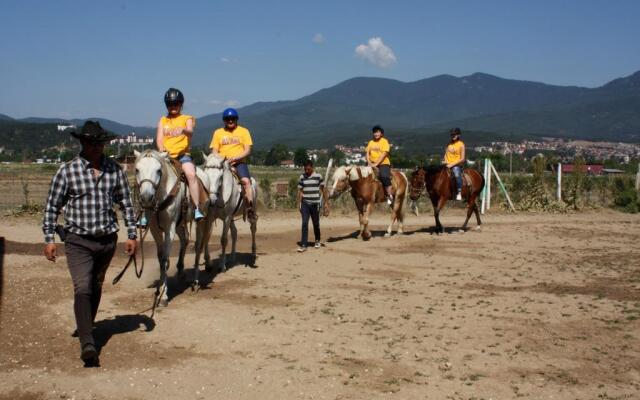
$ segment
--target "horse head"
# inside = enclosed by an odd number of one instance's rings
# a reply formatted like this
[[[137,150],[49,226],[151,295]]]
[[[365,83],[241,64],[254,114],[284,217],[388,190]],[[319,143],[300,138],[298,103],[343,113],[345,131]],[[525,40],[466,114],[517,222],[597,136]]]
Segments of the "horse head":
[[[419,198],[422,191],[425,187],[426,175],[425,169],[422,167],[416,167],[411,174],[410,183],[410,192],[409,196],[412,201],[416,201]]]
[[[349,181],[352,167],[341,166],[336,169],[333,175],[333,181],[329,196],[330,199],[334,199],[350,188]]]
[[[232,194],[233,176],[231,172],[230,166],[226,158],[220,156],[214,153],[210,153],[206,158],[203,168],[205,173],[209,179],[209,188],[211,205],[217,204],[220,199],[224,205],[228,202]]]
[[[166,175],[166,166],[169,161],[169,155],[165,152],[160,152],[148,149],[141,153],[137,151],[134,152],[136,156],[135,169],[135,177],[139,192],[140,205],[144,208],[153,208],[157,201],[157,193],[163,179],[163,175]]]

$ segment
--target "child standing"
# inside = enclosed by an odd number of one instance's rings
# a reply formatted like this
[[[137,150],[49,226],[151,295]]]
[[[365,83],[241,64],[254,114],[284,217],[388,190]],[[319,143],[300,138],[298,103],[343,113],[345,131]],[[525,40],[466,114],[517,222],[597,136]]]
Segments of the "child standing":
[[[314,172],[313,164],[311,160],[307,160],[304,165],[304,172],[300,177],[298,184],[298,189],[297,204],[302,217],[302,233],[300,245],[296,251],[301,252],[306,251],[308,244],[308,227],[309,217],[311,217],[314,230],[315,243],[314,248],[320,248],[321,244],[320,242],[321,238],[320,234],[319,215],[320,202],[322,197],[324,206],[323,211],[324,216],[328,216],[329,212],[328,202],[324,188],[324,181],[321,175]]]

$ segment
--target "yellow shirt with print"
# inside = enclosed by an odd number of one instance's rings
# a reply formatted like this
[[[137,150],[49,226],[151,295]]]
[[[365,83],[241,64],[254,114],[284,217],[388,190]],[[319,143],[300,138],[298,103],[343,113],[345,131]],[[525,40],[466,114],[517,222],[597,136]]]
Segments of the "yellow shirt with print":
[[[187,128],[187,121],[192,120],[192,125],[195,129],[195,118],[189,115],[180,114],[179,116],[170,118],[165,116],[162,117],[160,121],[163,131],[163,144],[165,149],[172,158],[176,158],[185,154],[190,154],[190,139],[187,135],[183,134],[176,136],[171,136],[171,131],[177,128]]]
[[[210,146],[214,151],[226,158],[234,158],[244,152],[244,145],[252,145],[252,139],[249,130],[238,125],[233,131],[228,131],[223,128],[219,128],[214,132]]]
[[[390,148],[390,144],[386,138],[382,137],[378,141],[370,140],[366,148],[366,152],[369,162],[374,163],[380,158],[384,151],[388,153],[380,165],[390,165],[390,160],[389,156]]]
[[[448,164],[461,162],[462,158],[462,149],[464,148],[464,144],[461,140],[457,140],[457,141],[448,145],[446,149],[445,156],[445,162]]]

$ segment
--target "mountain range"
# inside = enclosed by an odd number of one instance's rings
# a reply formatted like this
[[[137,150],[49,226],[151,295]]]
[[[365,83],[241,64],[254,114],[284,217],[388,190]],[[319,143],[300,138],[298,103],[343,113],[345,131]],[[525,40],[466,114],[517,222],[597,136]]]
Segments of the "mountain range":
[[[255,103],[239,109],[240,124],[250,128],[256,148],[267,148],[276,143],[284,143],[292,147],[327,147],[337,144],[361,144],[370,137],[370,127],[376,124],[382,125],[392,142],[402,142],[406,149],[425,141],[442,141],[441,137],[450,127],[458,126],[465,132],[474,132],[474,141],[483,139],[535,137],[545,136],[614,141],[640,141],[640,70],[632,75],[614,80],[597,88],[551,85],[535,82],[506,79],[483,73],[460,77],[441,75],[412,82],[403,82],[391,79],[361,77],[350,79],[296,100]],[[210,114],[198,118],[194,140],[195,145],[208,144],[213,130],[222,125],[221,114]],[[121,134],[133,131],[140,135],[154,135],[154,127],[135,127],[104,119],[98,119],[105,128]],[[79,125],[85,121],[35,118],[16,120],[0,113],[0,125],[7,121],[30,123],[50,123],[69,122]]]

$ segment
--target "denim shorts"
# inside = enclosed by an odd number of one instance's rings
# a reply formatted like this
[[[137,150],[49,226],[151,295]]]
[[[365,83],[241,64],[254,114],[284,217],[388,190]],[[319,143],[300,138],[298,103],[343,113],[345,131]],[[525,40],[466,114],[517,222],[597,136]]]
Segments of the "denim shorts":
[[[243,162],[235,163],[235,167],[237,175],[241,178],[245,178],[250,179],[250,175],[249,170],[247,164]]]
[[[193,161],[192,157],[188,154],[184,154],[184,155],[178,157],[179,162],[182,164],[189,163],[193,163]]]

